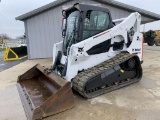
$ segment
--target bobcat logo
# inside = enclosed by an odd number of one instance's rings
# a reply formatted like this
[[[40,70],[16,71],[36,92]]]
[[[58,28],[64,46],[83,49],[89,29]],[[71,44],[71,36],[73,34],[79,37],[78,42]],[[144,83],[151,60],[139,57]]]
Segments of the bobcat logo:
[[[132,49],[132,52],[137,52],[141,51],[141,48],[137,49],[136,47],[136,49]]]

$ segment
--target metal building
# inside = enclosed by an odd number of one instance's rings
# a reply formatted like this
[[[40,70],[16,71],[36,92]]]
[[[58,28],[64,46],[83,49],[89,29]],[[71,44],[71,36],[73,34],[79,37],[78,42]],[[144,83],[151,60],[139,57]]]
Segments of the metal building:
[[[28,51],[28,58],[30,59],[41,58],[45,58],[52,57],[52,51],[54,42],[55,43],[63,40],[61,36],[62,9],[65,7],[70,6],[76,3],[83,3],[88,4],[99,5],[103,7],[107,7],[110,11],[113,19],[123,18],[128,16],[131,12],[135,12],[135,11],[139,12],[142,16],[142,23],[144,23],[151,22],[156,20],[160,20],[160,15],[151,12],[122,3],[112,0],[58,0],[56,1],[46,5],[27,13],[16,18],[16,20],[24,21],[26,35],[27,39]]]

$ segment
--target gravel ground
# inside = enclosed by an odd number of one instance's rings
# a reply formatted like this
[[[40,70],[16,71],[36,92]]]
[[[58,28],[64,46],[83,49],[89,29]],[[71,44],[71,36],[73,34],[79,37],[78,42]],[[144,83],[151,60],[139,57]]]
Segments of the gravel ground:
[[[160,46],[154,46],[156,45],[152,46],[149,46],[145,44],[144,47],[145,51],[146,50],[159,51],[160,51]]]

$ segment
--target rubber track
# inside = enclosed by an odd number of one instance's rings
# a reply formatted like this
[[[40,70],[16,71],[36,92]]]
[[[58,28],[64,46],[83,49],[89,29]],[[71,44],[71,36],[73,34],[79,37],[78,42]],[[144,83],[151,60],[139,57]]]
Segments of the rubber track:
[[[108,69],[120,64],[131,58],[136,55],[132,55],[128,53],[121,53],[112,58],[94,67],[88,69],[80,73],[74,78],[72,82],[73,88],[76,91],[84,97],[87,98],[92,98],[108,92],[124,87],[139,81],[141,79],[132,79],[128,81],[123,82],[112,86],[103,88],[104,89],[99,89],[99,90],[88,93],[86,93],[85,89],[85,85],[87,81],[98,75],[102,73]]]

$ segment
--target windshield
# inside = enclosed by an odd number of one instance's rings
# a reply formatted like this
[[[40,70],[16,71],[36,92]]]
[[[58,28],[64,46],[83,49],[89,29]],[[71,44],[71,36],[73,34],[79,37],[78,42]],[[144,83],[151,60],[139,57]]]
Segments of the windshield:
[[[78,24],[79,16],[80,12],[79,11],[75,11],[71,13],[70,13],[67,18],[67,23],[66,28],[67,26],[66,30],[66,34],[63,45],[64,53],[66,55],[67,55],[67,51],[69,51],[70,46],[75,43],[76,43],[77,38],[78,34],[77,36],[78,32]]]

